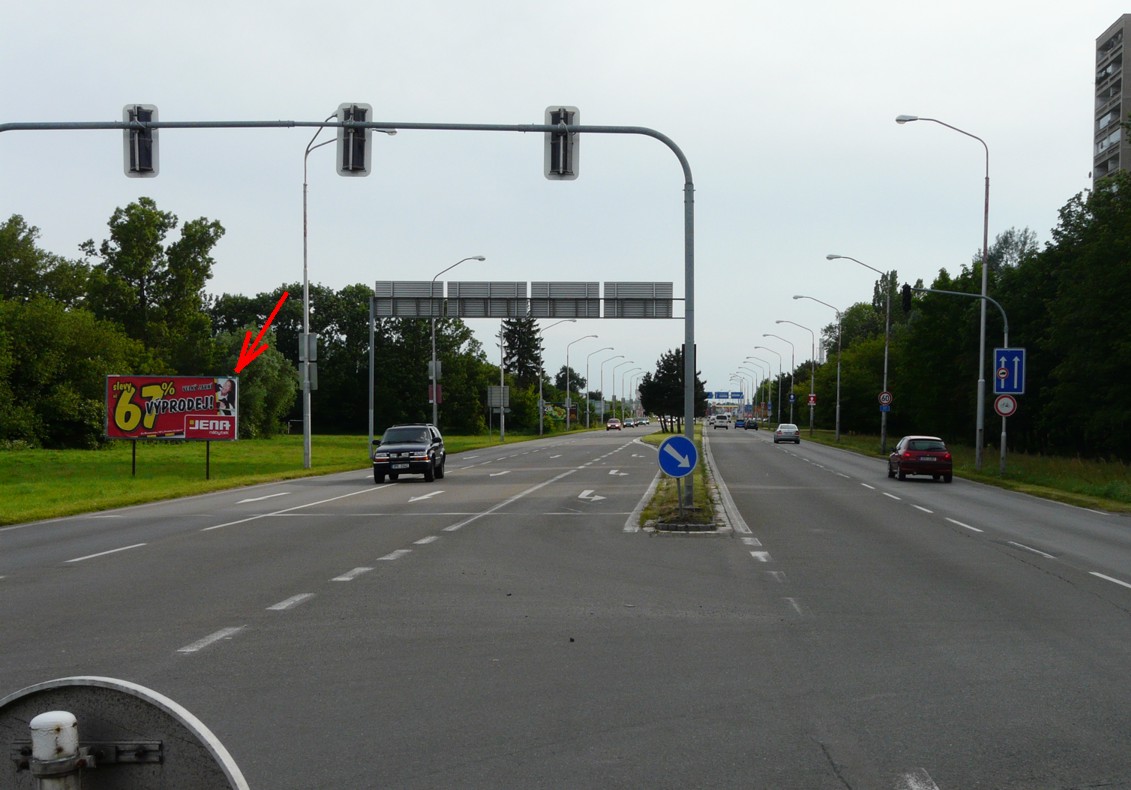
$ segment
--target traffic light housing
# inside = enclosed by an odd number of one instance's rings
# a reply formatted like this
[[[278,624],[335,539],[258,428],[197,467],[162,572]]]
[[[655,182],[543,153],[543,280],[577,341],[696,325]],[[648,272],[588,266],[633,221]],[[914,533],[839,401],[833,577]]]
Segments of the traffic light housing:
[[[367,127],[340,126],[338,130],[337,145],[337,172],[343,176],[368,176],[371,171],[372,147],[372,129]],[[339,106],[337,115],[339,122],[367,122],[371,120],[372,107],[368,104],[358,103],[344,103]]]
[[[902,307],[905,314],[910,312],[912,305],[912,287],[908,284],[904,284],[902,287]]]
[[[544,173],[546,178],[552,180],[574,180],[578,177],[579,163],[579,134],[560,130],[545,132],[544,161]],[[570,106],[557,106],[545,108],[545,125],[576,125],[580,123],[579,108]]]
[[[158,130],[150,127],[128,127],[123,131],[124,149],[124,171],[128,178],[149,178],[156,177],[159,171],[158,152]],[[143,123],[156,122],[158,118],[157,106],[142,104],[133,104],[123,107],[123,121],[127,123]]]

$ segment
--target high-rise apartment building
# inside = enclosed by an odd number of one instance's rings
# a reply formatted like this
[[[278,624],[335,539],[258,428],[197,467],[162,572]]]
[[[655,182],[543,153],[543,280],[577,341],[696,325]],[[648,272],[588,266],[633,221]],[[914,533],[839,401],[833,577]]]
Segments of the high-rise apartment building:
[[[1124,14],[1096,40],[1096,61],[1093,182],[1119,169],[1131,170],[1131,136],[1122,130],[1131,110],[1131,79],[1123,81],[1125,43],[1131,42],[1131,14]]]

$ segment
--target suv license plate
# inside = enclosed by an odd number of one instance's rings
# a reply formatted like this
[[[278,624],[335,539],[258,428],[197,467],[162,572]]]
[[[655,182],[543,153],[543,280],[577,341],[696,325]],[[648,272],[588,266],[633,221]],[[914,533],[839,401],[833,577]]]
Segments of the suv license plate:
[[[395,470],[404,470],[409,468],[409,464],[405,463],[398,464],[391,464],[391,468]]]

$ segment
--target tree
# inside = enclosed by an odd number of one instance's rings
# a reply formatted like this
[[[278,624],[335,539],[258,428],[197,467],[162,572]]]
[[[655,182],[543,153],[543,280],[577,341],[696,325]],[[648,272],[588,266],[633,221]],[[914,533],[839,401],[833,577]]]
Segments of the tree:
[[[268,438],[285,430],[285,418],[296,399],[299,385],[298,374],[293,365],[275,347],[275,336],[270,330],[264,338],[269,347],[242,371],[239,377],[239,438]],[[259,327],[250,324],[241,331],[222,333],[217,339],[217,345],[224,351],[224,362],[214,375],[229,374],[235,367],[246,332],[250,328],[257,335]]]
[[[92,240],[83,243],[82,248],[87,256],[102,259],[92,269],[88,282],[87,300],[90,308],[98,318],[115,322],[124,328],[127,334],[152,349],[178,373],[195,373],[211,364],[210,327],[206,310],[205,284],[212,275],[212,249],[225,232],[220,223],[202,218],[186,223],[178,240],[165,247],[165,237],[179,224],[176,215],[159,210],[152,198],[142,197],[136,202],[115,211],[109,221],[110,237],[96,248]]]
[[[13,215],[0,228],[0,299],[25,302],[37,297],[46,297],[67,306],[81,305],[90,268],[83,262],[67,260],[39,249],[36,242],[40,229],[28,226],[21,216]]]
[[[679,432],[685,403],[683,356],[682,349],[675,349],[664,354],[658,359],[655,373],[644,373],[639,388],[641,404],[645,412],[661,416],[661,430]],[[707,398],[704,384],[697,371],[694,386],[694,415],[698,417],[706,416]],[[668,418],[673,418],[670,424]]]
[[[20,441],[45,448],[95,447],[103,440],[106,374],[111,371],[121,373],[166,373],[141,344],[126,337],[116,325],[98,320],[86,310],[69,310],[60,304],[41,297],[25,302],[0,301],[0,442]]]
[[[502,327],[507,354],[505,370],[515,376],[516,384],[521,387],[536,386],[543,362],[543,351],[541,334],[535,318],[527,317],[503,320]]]

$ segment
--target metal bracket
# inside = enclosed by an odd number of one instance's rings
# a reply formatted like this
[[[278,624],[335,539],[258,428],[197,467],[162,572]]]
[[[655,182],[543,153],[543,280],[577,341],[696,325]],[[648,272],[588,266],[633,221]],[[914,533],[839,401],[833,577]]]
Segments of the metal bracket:
[[[15,762],[18,771],[30,770],[34,776],[41,777],[63,776],[72,773],[81,768],[94,768],[100,765],[129,764],[161,764],[164,760],[162,741],[137,741],[91,742],[80,746],[78,756],[52,761],[33,761],[31,740],[12,742],[11,759]]]

